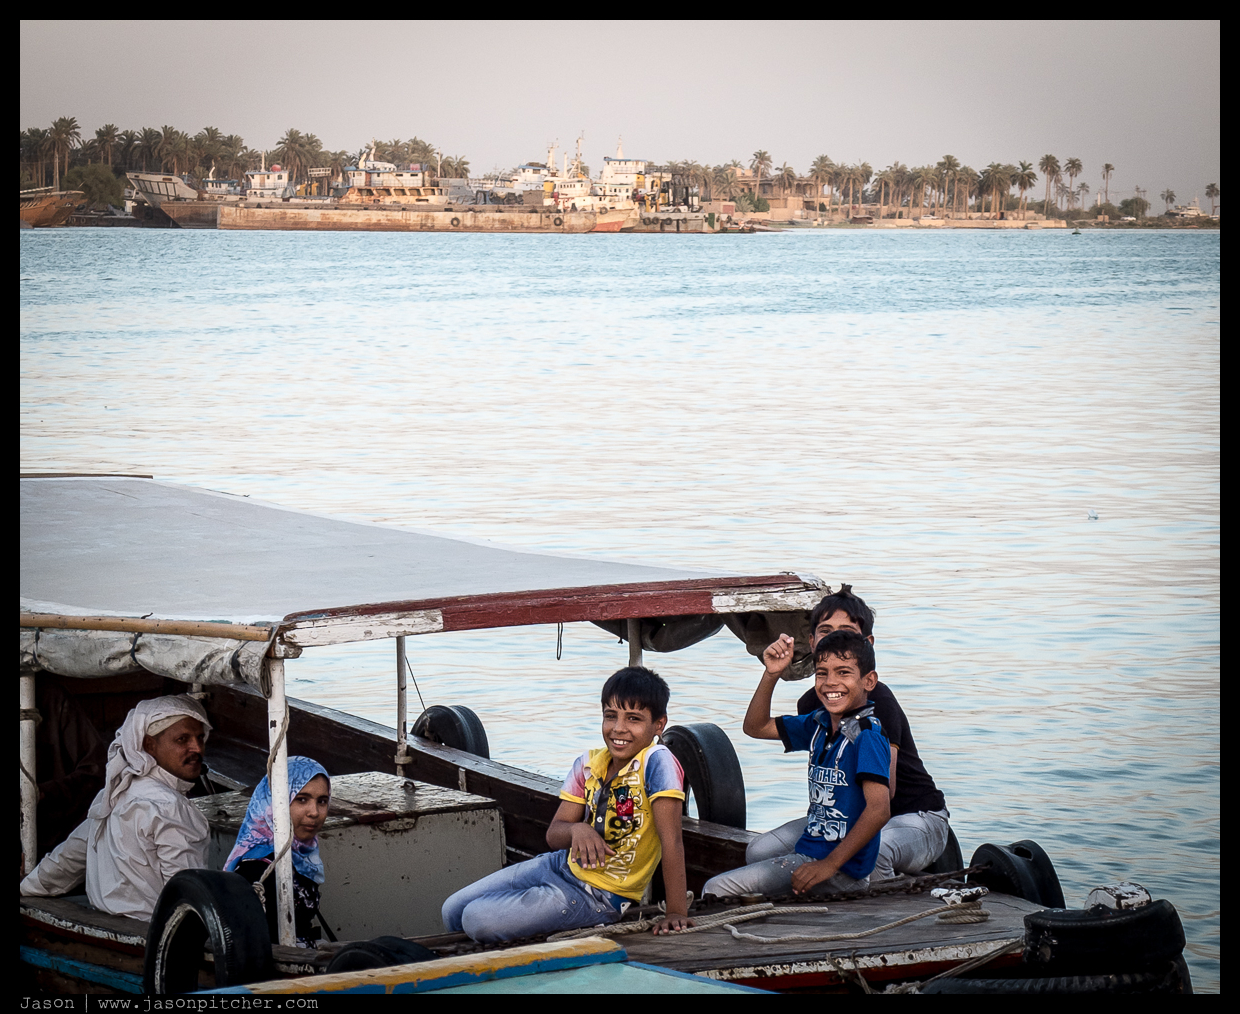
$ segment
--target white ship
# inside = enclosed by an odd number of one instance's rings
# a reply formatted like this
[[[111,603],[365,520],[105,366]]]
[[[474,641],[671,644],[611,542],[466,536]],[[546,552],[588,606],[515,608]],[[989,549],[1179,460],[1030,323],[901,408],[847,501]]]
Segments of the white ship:
[[[394,163],[377,160],[375,156],[376,145],[373,140],[369,158],[360,159],[358,165],[345,167],[343,171],[343,185],[333,194],[342,205],[366,205],[387,204],[418,205],[430,210],[447,205],[450,199],[447,188],[427,185],[427,171],[421,164],[400,170]]]

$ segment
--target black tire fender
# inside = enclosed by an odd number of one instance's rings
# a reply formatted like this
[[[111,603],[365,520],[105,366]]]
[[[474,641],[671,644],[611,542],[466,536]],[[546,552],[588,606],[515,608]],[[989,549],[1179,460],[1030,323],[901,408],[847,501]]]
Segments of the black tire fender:
[[[685,775],[686,809],[690,793],[697,799],[699,819],[744,829],[746,821],[746,801],[743,774],[734,748],[722,729],[712,723],[696,723],[689,725],[672,727],[663,732],[662,740],[679,762]]]
[[[1024,962],[1035,971],[1061,975],[1128,971],[1135,972],[1174,958],[1181,953],[1185,945],[1184,929],[1175,906],[1163,899],[1135,909],[1112,909],[1099,906],[1086,910],[1051,909],[1026,915]]]
[[[1051,869],[1049,875],[1054,876],[1050,861],[1036,844],[1027,840],[1007,846],[985,843],[975,851],[969,865],[989,864],[990,868],[968,876],[969,884],[980,884],[997,893],[1012,895],[1048,907],[1053,903],[1043,895],[1047,867]],[[1042,867],[1035,865],[1035,852],[1027,846],[1032,844],[1037,848],[1037,852],[1045,862]],[[1062,905],[1062,892],[1058,891],[1057,901]],[[1058,888],[1057,876],[1053,887]]]
[[[436,959],[439,955],[422,945],[395,936],[383,936],[372,940],[351,942],[342,947],[332,959],[325,970],[327,974],[376,969]]]
[[[413,735],[489,759],[489,745],[483,724],[474,711],[462,705],[454,706],[433,705],[425,710],[414,723],[411,730]]]
[[[452,227],[460,227],[461,221],[459,217],[454,216],[451,220],[450,223]]]
[[[553,224],[557,227],[563,226],[563,218],[557,215],[553,220]]]
[[[1069,976],[992,979],[950,978],[930,983],[919,991],[924,994],[987,994],[991,995],[1018,994],[1117,994],[1170,993],[1191,994],[1193,990],[1186,963],[1180,958],[1163,964],[1159,968],[1138,972]]]
[[[1031,865],[1034,878],[1038,885],[1042,904],[1050,908],[1065,908],[1065,900],[1060,882],[1052,862],[1043,848],[1034,840],[1021,840],[1011,844],[1010,849],[1020,858],[1025,860]]]
[[[215,987],[234,986],[273,978],[272,951],[266,914],[251,884],[237,873],[196,869],[178,872],[164,885],[149,926],[143,969],[144,993],[162,995],[192,992],[199,990],[198,975],[206,942],[209,938],[214,958]]]

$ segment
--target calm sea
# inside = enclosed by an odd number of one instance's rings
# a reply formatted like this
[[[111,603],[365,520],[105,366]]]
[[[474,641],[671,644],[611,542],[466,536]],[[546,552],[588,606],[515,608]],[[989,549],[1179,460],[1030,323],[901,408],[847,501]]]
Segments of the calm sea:
[[[1219,233],[804,232],[730,237],[317,234],[65,229],[21,233],[21,464],[24,470],[134,471],[304,508],[542,548],[688,566],[806,572],[851,585],[875,607],[878,668],[909,714],[923,758],[947,797],[966,859],[981,842],[1036,838],[1054,859],[1071,906],[1101,881],[1136,879],[1180,908],[1198,989],[1219,989]],[[577,751],[598,743],[598,686],[628,655],[597,627],[567,627],[560,661],[548,626],[411,639],[419,692],[426,703],[468,703],[485,721],[494,758],[560,777]],[[746,771],[750,827],[764,829],[805,810],[804,760],[742,737],[739,724],[760,668],[726,631],[690,650],[647,658],[672,684],[672,722],[715,721],[729,733]],[[394,659],[390,642],[311,653],[288,666],[295,694],[394,724]],[[805,685],[793,684],[775,702],[788,710]]]

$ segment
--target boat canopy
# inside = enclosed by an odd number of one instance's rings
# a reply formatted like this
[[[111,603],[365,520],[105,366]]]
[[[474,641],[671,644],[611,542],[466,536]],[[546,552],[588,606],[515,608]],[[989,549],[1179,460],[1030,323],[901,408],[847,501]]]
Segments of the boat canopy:
[[[792,633],[803,657],[808,651],[808,613],[825,591],[816,578],[787,572],[762,576],[680,569],[550,553],[305,512],[235,495],[155,481],[147,476],[23,476],[21,480],[21,671],[98,678],[146,671],[193,683],[244,682],[269,695],[264,657],[294,658],[306,647],[445,631],[589,620],[652,651],[675,651],[729,627],[755,656],[780,633]]]

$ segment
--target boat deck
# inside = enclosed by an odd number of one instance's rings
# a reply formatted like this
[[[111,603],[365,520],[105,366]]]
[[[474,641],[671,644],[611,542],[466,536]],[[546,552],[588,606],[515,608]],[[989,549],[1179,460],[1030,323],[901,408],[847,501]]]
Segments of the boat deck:
[[[986,922],[959,924],[941,922],[935,915],[857,940],[825,942],[807,940],[766,943],[736,939],[722,926],[691,934],[658,936],[646,933],[617,937],[632,960],[774,990],[843,985],[859,972],[871,983],[930,976],[1024,938],[1023,916],[1045,907],[1016,897],[991,893],[983,900],[983,909],[991,915]],[[857,933],[939,907],[939,902],[925,894],[900,894],[827,903],[829,912],[801,912],[802,904],[778,904],[772,915],[737,925],[739,932],[765,937],[832,935]],[[1020,963],[1020,949],[996,958],[988,967]],[[707,908],[701,914],[712,915],[725,909]]]

